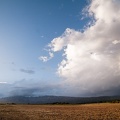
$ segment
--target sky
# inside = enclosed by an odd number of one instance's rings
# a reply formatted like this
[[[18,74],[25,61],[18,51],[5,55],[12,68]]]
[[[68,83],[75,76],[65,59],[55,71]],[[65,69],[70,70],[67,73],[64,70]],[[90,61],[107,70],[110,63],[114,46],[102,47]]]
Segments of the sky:
[[[49,0],[0,0],[0,97],[12,96],[16,95],[33,96],[49,95],[68,96],[76,96],[80,97],[89,96],[101,96],[120,95],[120,26],[120,1],[118,0]]]

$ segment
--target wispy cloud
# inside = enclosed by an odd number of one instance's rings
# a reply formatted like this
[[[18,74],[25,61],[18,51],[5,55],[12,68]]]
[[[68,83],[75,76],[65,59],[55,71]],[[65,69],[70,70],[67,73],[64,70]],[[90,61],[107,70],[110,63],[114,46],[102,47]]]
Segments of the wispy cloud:
[[[44,38],[43,34],[41,37],[42,38]]]
[[[7,82],[0,82],[0,84],[7,84]]]
[[[72,0],[73,3],[75,0]]]
[[[26,69],[20,69],[21,72],[29,74],[34,74],[36,72],[34,70]]]
[[[43,60],[41,61],[46,62],[54,57],[54,54],[51,52],[49,52],[49,56],[41,56],[40,55],[39,60]]]

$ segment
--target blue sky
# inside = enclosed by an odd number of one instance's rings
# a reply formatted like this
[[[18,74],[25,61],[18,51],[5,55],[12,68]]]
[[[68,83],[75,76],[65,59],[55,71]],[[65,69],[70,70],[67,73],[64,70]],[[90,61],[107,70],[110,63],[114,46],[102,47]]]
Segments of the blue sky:
[[[120,21],[119,16],[120,8],[120,4],[119,0],[101,0],[99,1],[93,0],[29,0],[0,0],[0,91],[6,91],[4,92],[0,92],[0,96],[15,95],[57,95],[80,96],[112,95],[118,95],[120,86],[120,56],[119,52],[120,48],[120,33],[119,35],[120,27]]]
[[[10,83],[16,81],[16,80],[33,78],[42,79],[46,79],[46,74],[54,79],[55,75],[53,75],[56,69],[57,69],[57,65],[60,58],[61,59],[59,55],[58,54],[58,58],[54,58],[54,60],[47,63],[42,63],[38,58],[39,56],[43,54],[48,54],[43,50],[46,45],[54,38],[61,35],[67,27],[73,28],[76,29],[81,29],[84,25],[85,21],[80,20],[82,16],[80,12],[82,9],[87,3],[86,1],[74,0],[51,0],[53,1],[47,0],[17,0],[19,1],[13,0],[1,0],[0,3],[0,17],[1,15],[0,24],[0,52],[1,56],[0,61],[0,73],[1,71],[0,80],[2,82],[8,82]],[[35,74],[30,75],[23,72],[20,72],[20,69],[31,70],[35,71]]]

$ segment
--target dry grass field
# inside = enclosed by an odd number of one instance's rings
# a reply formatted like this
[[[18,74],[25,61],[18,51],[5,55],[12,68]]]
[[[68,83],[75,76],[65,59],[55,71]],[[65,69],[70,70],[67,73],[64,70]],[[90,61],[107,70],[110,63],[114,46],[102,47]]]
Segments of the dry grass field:
[[[120,104],[118,103],[110,103],[112,104],[106,103],[102,103],[104,104],[94,104],[76,105],[0,105],[0,120],[120,120]]]

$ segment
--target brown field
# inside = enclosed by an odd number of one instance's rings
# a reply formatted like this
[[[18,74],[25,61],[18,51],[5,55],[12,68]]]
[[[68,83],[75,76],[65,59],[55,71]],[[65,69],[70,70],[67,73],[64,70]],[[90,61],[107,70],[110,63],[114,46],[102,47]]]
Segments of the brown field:
[[[102,104],[94,104],[76,105],[0,105],[0,120],[120,120],[120,103],[104,103]]]

